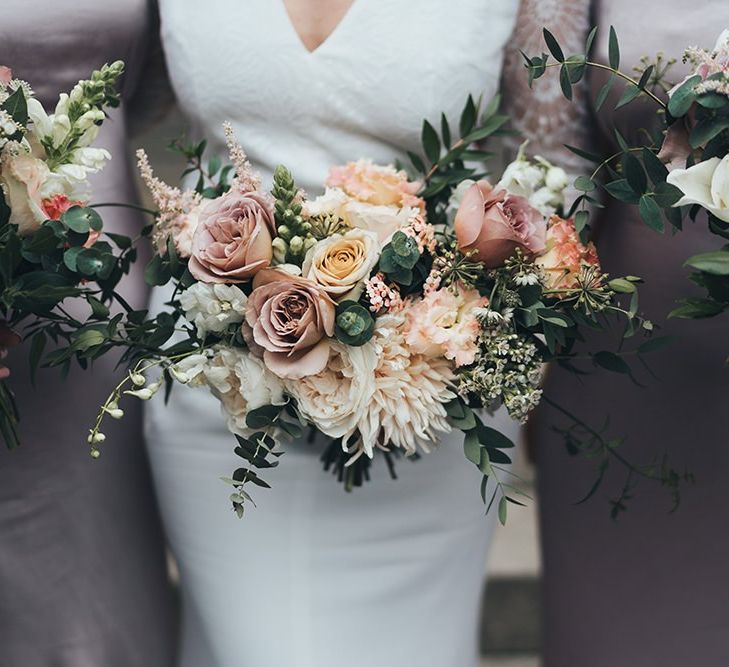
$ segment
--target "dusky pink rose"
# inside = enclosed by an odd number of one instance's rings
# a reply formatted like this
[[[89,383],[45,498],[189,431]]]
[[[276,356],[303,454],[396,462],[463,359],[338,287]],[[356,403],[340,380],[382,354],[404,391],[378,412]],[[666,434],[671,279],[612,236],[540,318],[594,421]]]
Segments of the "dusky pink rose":
[[[259,271],[270,264],[272,257],[272,240],[275,233],[274,211],[269,198],[265,193],[232,190],[220,197],[205,203],[200,210],[198,224],[194,230],[189,268],[194,277],[204,282],[223,283],[237,283],[249,280]]]
[[[460,249],[465,252],[475,250],[475,258],[489,268],[498,268],[520,248],[528,255],[538,254],[544,250],[546,234],[546,221],[540,212],[532,207],[524,197],[513,195],[502,189],[496,189],[485,179],[473,184],[464,195],[454,221],[455,232]]]
[[[0,84],[4,85],[8,85],[12,79],[12,70],[6,66],[0,65]]]
[[[247,301],[246,319],[243,325],[245,339],[254,341],[254,345],[249,345],[252,352],[260,354],[262,349],[265,365],[280,378],[297,379],[321,372],[326,366],[329,358],[330,346],[328,338],[333,336],[335,323],[335,303],[322,287],[311,281],[276,269],[264,269],[257,274],[253,282],[253,290]]]

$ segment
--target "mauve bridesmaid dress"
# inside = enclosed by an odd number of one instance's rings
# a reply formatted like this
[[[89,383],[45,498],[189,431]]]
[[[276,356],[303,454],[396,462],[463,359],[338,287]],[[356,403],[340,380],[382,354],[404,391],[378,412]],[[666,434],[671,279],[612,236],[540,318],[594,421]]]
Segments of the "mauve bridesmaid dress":
[[[0,448],[0,667],[165,667],[171,664],[174,642],[174,607],[166,575],[163,540],[143,446],[139,408],[131,402],[123,421],[107,423],[108,444],[99,460],[90,459],[85,433],[116,378],[112,362],[98,363],[92,372],[75,372],[63,383],[57,370],[40,370],[35,391],[30,386],[26,349],[11,351],[12,382],[22,414],[20,449],[11,452]],[[31,82],[38,96],[51,111],[59,94],[105,62],[122,59],[128,64],[122,91],[129,100],[146,68],[145,59],[156,31],[154,8],[147,0],[98,1],[2,0],[0,7],[0,63],[11,66],[16,76]],[[117,109],[104,125],[97,144],[111,151],[113,159],[93,183],[94,201],[134,201],[136,196],[127,155],[125,114]],[[107,228],[134,235],[144,222],[136,214],[120,209],[103,209]],[[123,291],[135,304],[143,305],[146,295],[140,268],[125,280]]]
[[[618,495],[623,478],[613,470],[593,499],[580,507],[572,504],[591,487],[592,465],[570,459],[561,440],[549,427],[564,420],[546,408],[538,417],[537,447],[544,560],[545,667],[671,667],[729,665],[729,482],[729,411],[726,406],[729,389],[729,371],[724,363],[729,351],[727,316],[704,321],[664,320],[677,297],[693,292],[681,263],[692,254],[717,247],[723,241],[707,232],[705,221],[686,222],[682,234],[660,236],[638,221],[635,209],[612,201],[599,213],[599,249],[604,268],[612,274],[638,273],[648,281],[641,289],[641,308],[676,342],[648,359],[659,379],[646,378],[647,388],[634,387],[624,376],[601,373],[581,379],[553,369],[546,391],[562,404],[572,403],[574,410],[596,426],[610,414],[609,433],[627,437],[624,449],[635,459],[646,461],[667,452],[673,461],[695,472],[696,484],[685,488],[679,510],[669,515],[670,503],[663,490],[644,482],[636,488],[629,510],[615,522],[609,518],[608,495]],[[603,30],[597,46],[599,59],[607,63],[607,28],[614,24],[621,42],[623,69],[638,63],[641,56],[662,51],[679,59],[673,79],[684,76],[680,60],[684,46],[699,44],[711,48],[722,29],[729,26],[729,4],[724,0],[706,0],[692,5],[681,0],[667,0],[636,3],[632,0],[606,0],[594,4],[595,22]],[[625,134],[652,121],[655,106],[628,106],[618,115],[619,127]],[[597,119],[605,153],[614,151],[608,131],[613,107],[607,103]],[[593,76],[591,85],[594,98],[604,80]]]

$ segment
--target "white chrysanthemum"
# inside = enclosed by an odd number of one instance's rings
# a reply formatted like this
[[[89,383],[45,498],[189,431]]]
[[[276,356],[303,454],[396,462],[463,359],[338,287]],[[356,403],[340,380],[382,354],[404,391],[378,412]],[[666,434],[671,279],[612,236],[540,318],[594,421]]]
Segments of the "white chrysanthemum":
[[[372,341],[377,360],[374,377],[375,389],[365,414],[358,424],[362,441],[361,448],[370,457],[376,446],[390,446],[401,447],[409,454],[415,453],[419,447],[428,452],[440,433],[449,433],[451,429],[446,417],[445,404],[456,397],[451,387],[454,376],[451,363],[442,357],[428,358],[419,354],[412,354],[404,340],[405,317],[400,313],[386,315],[377,319],[377,326]]]
[[[244,318],[247,301],[246,295],[237,287],[233,285],[213,284],[199,282],[192,285],[180,295],[180,302],[185,314],[185,318],[196,326],[198,334],[203,339],[209,333],[220,333],[226,330],[230,324],[242,322]]]
[[[281,405],[285,404],[284,389],[279,379],[266,368],[262,361],[245,350],[226,347],[216,348],[213,356],[204,369],[205,378],[213,394],[219,399],[223,415],[226,419],[229,430],[245,437],[250,436],[252,431],[246,424],[246,417],[249,411],[256,409],[265,405]]]
[[[343,438],[345,442],[356,430],[357,426],[369,404],[374,390],[374,371],[377,361],[372,343],[357,347],[346,346],[332,339],[330,343],[331,351],[329,361],[326,368],[318,374],[307,376],[301,379],[285,381],[286,390],[295,398],[298,408],[305,417],[316,425],[321,432],[333,438]]]

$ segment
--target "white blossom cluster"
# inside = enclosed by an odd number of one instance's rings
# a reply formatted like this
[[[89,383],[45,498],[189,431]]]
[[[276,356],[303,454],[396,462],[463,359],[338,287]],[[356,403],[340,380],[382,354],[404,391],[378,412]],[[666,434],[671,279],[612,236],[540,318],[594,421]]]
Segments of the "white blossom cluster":
[[[535,345],[512,332],[501,329],[491,329],[482,331],[480,342],[481,352],[475,364],[469,367],[459,374],[459,391],[463,394],[473,394],[479,397],[485,405],[490,406],[503,403],[512,418],[522,422],[526,421],[529,413],[541,401],[542,391],[540,387],[542,362]]]

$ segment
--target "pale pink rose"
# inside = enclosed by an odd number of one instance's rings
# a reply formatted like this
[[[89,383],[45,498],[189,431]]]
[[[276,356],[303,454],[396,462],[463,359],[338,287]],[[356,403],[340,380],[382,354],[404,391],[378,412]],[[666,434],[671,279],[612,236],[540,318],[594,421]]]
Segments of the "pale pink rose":
[[[475,289],[466,289],[460,286],[457,293],[450,289],[441,289],[429,292],[420,299],[406,304],[404,312],[407,318],[405,334],[407,343],[413,352],[431,357],[442,356],[453,361],[457,367],[472,364],[475,360],[478,349],[478,337],[480,325],[474,313],[474,309],[488,305],[488,299],[481,296]]]
[[[311,281],[276,269],[264,269],[257,274],[253,282],[253,290],[247,301],[246,318],[243,327],[246,340],[252,340],[251,351],[262,355],[266,366],[279,377],[290,379],[298,379],[321,372],[326,366],[329,358],[330,346],[328,338],[333,336],[335,320],[335,303],[322,287]]]
[[[340,188],[350,196],[362,202],[377,205],[409,206],[425,210],[424,200],[416,196],[422,185],[418,181],[413,182],[409,181],[406,172],[398,170],[391,166],[374,165],[370,160],[360,160],[331,168],[326,182],[327,186]]]
[[[0,65],[0,85],[8,85],[12,79],[12,71],[9,67]]]
[[[198,222],[193,236],[190,260],[188,266],[193,276],[202,282],[237,283],[249,280],[259,271],[269,265],[272,258],[272,241],[275,231],[273,207],[268,196],[262,193],[232,190],[218,198],[207,202],[200,209]]]
[[[41,160],[25,154],[15,155],[6,152],[2,157],[2,162],[0,166],[0,184],[5,196],[6,202],[10,208],[10,224],[16,225],[21,236],[31,235],[38,230],[47,217],[43,204],[42,188],[49,175],[49,170],[46,164]]]
[[[572,219],[565,220],[553,215],[550,221],[550,226],[547,232],[546,252],[535,260],[537,265],[541,267],[545,274],[547,288],[551,290],[566,289],[572,289],[578,286],[578,278],[582,268],[586,266],[594,266],[600,268],[599,260],[595,246],[591,241],[586,245],[581,242],[577,233]]]
[[[546,222],[543,216],[529,204],[528,200],[522,197],[513,195],[502,189],[495,190],[487,180],[481,180],[470,186],[464,195],[454,221],[455,232],[460,249],[465,252],[475,250],[475,258],[489,268],[498,268],[520,248],[529,256],[542,252],[545,244]]]

